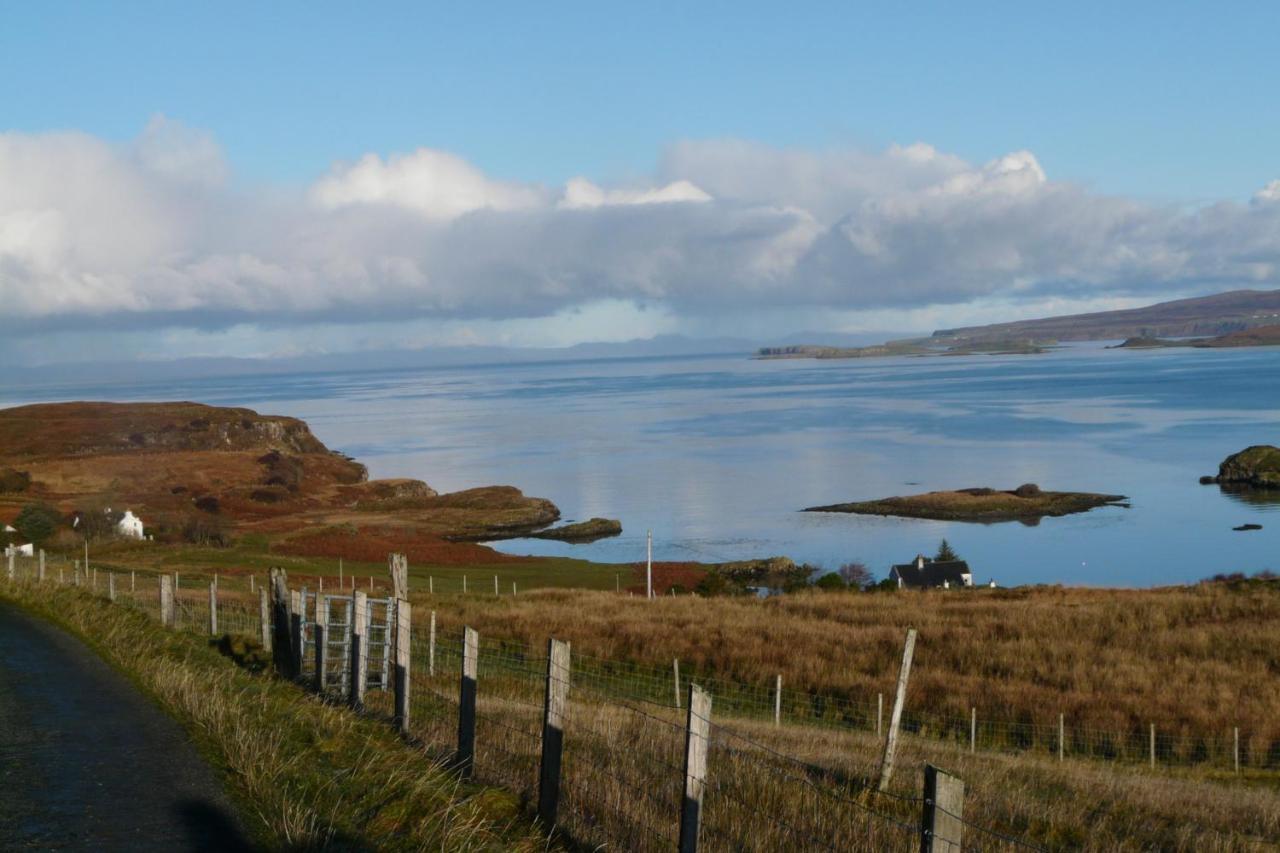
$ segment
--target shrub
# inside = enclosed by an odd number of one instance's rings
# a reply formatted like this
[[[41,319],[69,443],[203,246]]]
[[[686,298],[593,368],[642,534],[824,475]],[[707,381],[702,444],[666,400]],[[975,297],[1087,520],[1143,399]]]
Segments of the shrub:
[[[847,585],[853,588],[861,589],[874,583],[874,576],[865,564],[860,561],[851,561],[840,566],[839,575]]]
[[[1038,496],[1042,493],[1040,488],[1037,484],[1031,483],[1027,483],[1019,486],[1014,490],[1014,494],[1020,497],[1026,498]]]
[[[30,473],[7,468],[0,470],[0,493],[18,493],[27,491],[31,483]]]
[[[839,573],[826,573],[818,577],[813,585],[815,588],[826,591],[840,591],[848,589],[848,585]]]
[[[23,538],[34,543],[42,543],[54,534],[62,520],[62,516],[56,508],[44,503],[31,503],[24,506],[12,525]]]

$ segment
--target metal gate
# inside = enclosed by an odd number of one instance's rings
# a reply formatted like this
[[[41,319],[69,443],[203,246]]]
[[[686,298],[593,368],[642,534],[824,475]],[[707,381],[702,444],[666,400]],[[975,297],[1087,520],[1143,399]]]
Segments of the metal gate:
[[[327,622],[324,688],[344,695],[348,694],[351,669],[351,626],[354,602],[350,595],[317,594],[304,589],[301,594],[303,635],[302,642],[302,675],[315,678],[315,630],[317,607],[326,608]],[[395,622],[395,602],[393,598],[367,598],[364,632],[368,651],[366,689],[388,690],[390,686],[392,646],[392,627]]]

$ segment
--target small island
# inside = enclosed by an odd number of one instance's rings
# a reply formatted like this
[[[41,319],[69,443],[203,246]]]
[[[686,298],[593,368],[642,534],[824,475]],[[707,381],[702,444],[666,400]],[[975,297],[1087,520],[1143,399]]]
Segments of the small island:
[[[1215,483],[1225,487],[1231,486],[1262,490],[1280,489],[1280,448],[1272,445],[1254,445],[1227,457],[1220,465],[1218,475],[1207,475],[1200,478],[1200,482],[1206,485]]]
[[[805,508],[804,512],[834,512],[984,523],[1011,521],[1033,523],[1044,517],[1054,517],[1083,512],[1102,506],[1129,506],[1126,496],[1110,494],[1042,491],[1036,484],[1025,484],[1007,492],[990,488],[971,488],[952,491],[940,491],[908,496],[898,496],[869,501],[845,503]]]

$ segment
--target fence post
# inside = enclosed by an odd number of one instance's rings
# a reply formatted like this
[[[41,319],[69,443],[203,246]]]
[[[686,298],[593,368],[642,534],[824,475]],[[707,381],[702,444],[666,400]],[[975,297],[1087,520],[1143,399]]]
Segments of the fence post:
[[[495,596],[499,596],[499,584],[498,577],[496,574],[494,577],[494,592]]]
[[[328,630],[329,607],[321,594],[317,594],[317,600],[313,632],[315,664],[314,690],[322,695],[326,689]]]
[[[570,649],[568,644],[551,638],[549,643],[543,720],[538,803],[538,816],[545,829],[549,830],[556,825],[559,803],[565,714],[567,707],[570,673]]]
[[[775,726],[780,726],[781,716],[782,694],[782,675],[776,675],[774,695],[774,718]]]
[[[877,707],[876,730],[877,738],[881,737],[883,733],[882,729],[883,713],[883,693],[877,693]]]
[[[1240,772],[1240,761],[1239,738],[1239,727],[1234,727],[1234,742],[1233,749],[1234,769],[1237,776]]]
[[[469,627],[464,627],[462,669],[460,683],[458,725],[458,737],[456,763],[462,778],[469,779],[473,772],[476,728],[476,705],[478,662],[478,633]]]
[[[42,548],[39,552],[38,573],[38,580],[42,582],[44,581],[46,576],[45,552]]]
[[[681,812],[678,850],[682,853],[696,853],[698,842],[703,794],[706,786],[708,749],[710,732],[711,696],[696,685],[691,683],[689,689],[687,719],[683,798]]]
[[[407,555],[393,553],[388,556],[389,572],[391,576],[393,588],[392,597],[396,601],[408,599],[408,570]]]
[[[1058,755],[1059,761],[1064,760],[1065,729],[1064,714],[1060,712],[1059,716],[1058,737]]]
[[[209,588],[209,628],[211,636],[218,636],[218,589],[216,581],[210,583]]]
[[[270,611],[267,588],[258,588],[259,597],[261,645],[266,652],[272,652],[272,638]]]
[[[114,572],[108,572],[108,600],[114,603],[116,599],[114,576]]]
[[[429,594],[434,595],[434,581],[433,576],[429,576]]]
[[[409,733],[410,721],[410,657],[411,635],[411,606],[408,600],[400,599],[395,602],[395,681],[394,685],[395,721],[400,731],[405,734]]]
[[[136,592],[136,571],[131,570],[130,575],[130,593]]]
[[[517,593],[517,582],[513,580],[512,585],[512,595],[516,595]]]
[[[434,676],[435,672],[436,644],[436,612],[432,610],[430,614],[429,627],[428,660],[428,672],[429,676]]]
[[[971,706],[970,746],[971,755],[976,752],[976,706]]]
[[[10,581],[15,581],[15,571],[16,549],[11,547],[7,555],[7,576]]]
[[[303,642],[305,635],[305,598],[301,590],[290,590],[290,637],[292,656],[292,674],[294,678],[300,678],[302,674],[304,653],[303,648]]]
[[[891,780],[899,730],[917,634],[916,629],[908,629],[898,681],[896,694],[882,760],[878,789],[882,791],[886,790]]]
[[[952,850],[961,850],[963,830],[962,812],[964,793],[963,781],[927,763],[924,770],[924,786],[921,815],[920,844],[921,853],[948,853]]]
[[[675,703],[675,708],[679,709],[681,707],[679,667],[678,658],[673,658],[674,695]]]
[[[467,576],[464,574],[462,578],[463,586],[462,590],[464,594],[467,593]]]
[[[367,618],[367,594],[363,591],[358,590],[353,593],[353,603],[350,632],[350,678],[349,703],[354,709],[361,710],[367,684],[367,650],[365,630],[365,622]]]
[[[1150,726],[1150,766],[1153,770],[1156,765],[1156,730],[1153,722]]]
[[[284,569],[277,567],[272,567],[269,574],[269,589],[271,605],[270,621],[271,625],[273,662],[277,672],[287,677],[293,677],[293,669],[296,659],[292,644],[292,622],[290,615],[291,596],[287,584],[287,575]]]
[[[159,580],[159,598],[161,625],[170,628],[174,627],[174,596],[171,576],[167,574],[161,574]]]

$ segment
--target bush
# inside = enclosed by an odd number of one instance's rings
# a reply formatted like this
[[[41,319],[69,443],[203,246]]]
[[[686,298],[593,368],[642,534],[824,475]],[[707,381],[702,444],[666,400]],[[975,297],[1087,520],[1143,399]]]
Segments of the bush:
[[[220,547],[225,547],[232,544],[225,525],[219,518],[207,516],[192,516],[185,519],[181,528],[181,538],[188,543],[205,546]]]
[[[827,573],[818,577],[813,585],[817,589],[828,591],[840,591],[847,590],[848,586],[842,577],[837,573]]]
[[[1031,483],[1027,483],[1021,485],[1014,490],[1014,494],[1020,497],[1026,498],[1038,496],[1042,493],[1040,488],[1037,484]]]
[[[31,483],[30,473],[7,468],[0,470],[0,493],[18,493],[27,491]]]
[[[53,535],[62,521],[62,515],[57,509],[47,504],[39,503],[31,503],[24,506],[12,525],[24,539],[30,542],[38,544],[43,543]]]

